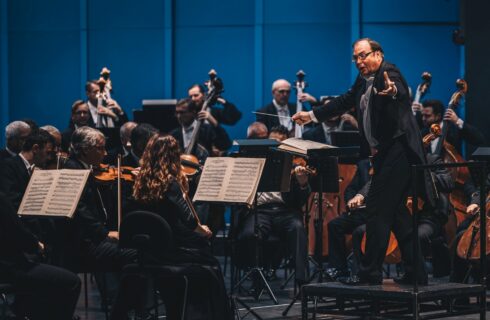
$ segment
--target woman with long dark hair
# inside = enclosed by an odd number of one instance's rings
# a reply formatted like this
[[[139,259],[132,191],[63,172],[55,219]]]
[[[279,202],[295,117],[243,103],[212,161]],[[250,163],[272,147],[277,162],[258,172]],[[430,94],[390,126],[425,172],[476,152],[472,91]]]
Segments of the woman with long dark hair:
[[[143,210],[157,213],[165,219],[172,229],[174,247],[171,254],[164,258],[163,263],[190,264],[199,265],[205,276],[201,276],[197,279],[190,278],[186,316],[190,319],[231,319],[232,315],[229,306],[222,274],[217,260],[209,251],[208,239],[213,235],[208,227],[200,224],[188,202],[184,198],[188,189],[187,179],[181,169],[180,154],[178,143],[172,136],[164,135],[155,135],[148,143],[140,161],[141,167],[133,188],[133,202],[131,206],[131,210]],[[156,284],[159,288],[166,305],[167,316],[170,320],[180,318],[180,313],[182,309],[181,293],[183,289],[178,282],[172,283],[168,281]]]

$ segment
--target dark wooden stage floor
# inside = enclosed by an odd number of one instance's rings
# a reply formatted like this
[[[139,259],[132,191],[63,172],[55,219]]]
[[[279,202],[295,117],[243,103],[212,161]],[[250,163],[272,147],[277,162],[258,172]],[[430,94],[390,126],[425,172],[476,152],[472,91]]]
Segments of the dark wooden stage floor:
[[[277,271],[278,279],[270,282],[272,288],[278,300],[279,304],[275,306],[265,293],[257,303],[252,297],[242,296],[241,298],[254,309],[257,314],[264,319],[301,319],[301,306],[299,300],[290,311],[287,317],[283,317],[282,313],[291,300],[293,289],[291,284],[281,291],[280,287],[284,280],[284,273],[281,269]],[[94,283],[89,282],[88,286],[89,298],[89,306],[87,311],[84,306],[83,289],[77,307],[76,314],[83,320],[104,320],[105,318],[100,306],[100,301],[99,294]],[[355,319],[357,318],[345,316],[318,314],[316,319]],[[479,315],[471,315],[467,316],[461,316],[445,318],[455,320],[479,319]],[[243,319],[249,320],[256,319],[253,315],[249,314]],[[229,285],[229,270],[226,276],[226,284]],[[242,317],[246,314],[246,310],[241,309],[240,313]],[[487,311],[487,315],[490,320],[490,311]],[[161,319],[166,319],[162,315]],[[162,306],[162,313],[164,311]]]

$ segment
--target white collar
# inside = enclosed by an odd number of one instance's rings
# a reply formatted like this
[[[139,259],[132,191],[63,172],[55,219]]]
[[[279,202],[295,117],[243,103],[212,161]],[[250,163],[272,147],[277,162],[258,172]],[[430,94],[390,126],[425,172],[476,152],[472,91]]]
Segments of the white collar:
[[[278,102],[274,99],[273,98],[273,103],[276,108],[277,111],[282,110],[288,111],[289,113],[289,109],[287,104],[282,106],[278,104]]]
[[[23,161],[25,165],[27,170],[29,171],[33,169],[34,168],[34,164],[28,163],[30,162],[26,160],[26,158],[21,154],[23,153],[20,153],[18,154]]]

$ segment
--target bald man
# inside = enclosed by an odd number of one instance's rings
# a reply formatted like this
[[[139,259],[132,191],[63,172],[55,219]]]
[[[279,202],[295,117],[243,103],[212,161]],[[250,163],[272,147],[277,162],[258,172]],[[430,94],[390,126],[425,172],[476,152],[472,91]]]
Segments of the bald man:
[[[296,111],[296,104],[289,103],[289,99],[291,91],[291,84],[287,80],[279,79],[272,83],[272,93],[273,99],[271,103],[258,110],[261,114],[256,114],[256,120],[265,124],[269,131],[273,127],[281,125],[285,126],[291,132],[294,128],[294,123],[290,118]],[[273,116],[263,115],[265,114],[269,114]]]

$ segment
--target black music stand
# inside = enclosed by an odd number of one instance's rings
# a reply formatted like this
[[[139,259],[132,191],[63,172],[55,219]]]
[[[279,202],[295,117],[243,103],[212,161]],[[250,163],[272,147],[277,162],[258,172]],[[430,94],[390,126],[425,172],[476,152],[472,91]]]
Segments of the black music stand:
[[[309,259],[314,264],[315,268],[314,272],[310,276],[306,283],[311,283],[318,275],[318,282],[323,282],[324,272],[322,255],[323,249],[323,192],[336,193],[339,191],[339,184],[338,161],[339,150],[325,149],[316,149],[307,151],[308,165],[317,169],[317,175],[310,180],[310,185],[313,192],[317,192],[319,196],[318,215],[313,232],[315,232],[315,245],[314,260]],[[290,309],[302,294],[300,289],[283,312],[282,315],[286,316]],[[307,232],[308,234],[309,219],[310,219],[308,211],[306,214]]]
[[[262,292],[264,288],[276,305],[279,304],[263,273],[262,268],[259,263],[261,255],[259,244],[261,240],[257,216],[258,212],[257,205],[258,192],[285,192],[289,191],[292,162],[292,158],[290,154],[279,151],[274,147],[279,144],[274,140],[259,140],[251,139],[249,140],[239,140],[234,142],[239,145],[239,157],[260,158],[266,158],[266,162],[262,174],[255,197],[252,212],[254,216],[254,237],[255,257],[254,265],[231,290],[232,292],[240,286],[246,279],[257,279],[262,285]],[[251,308],[238,298],[234,299],[243,306],[250,312],[252,312]],[[260,297],[261,293],[256,296],[256,300]],[[257,314],[253,314],[260,319]]]

